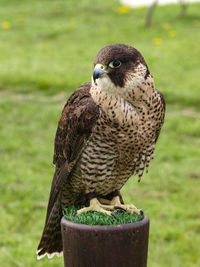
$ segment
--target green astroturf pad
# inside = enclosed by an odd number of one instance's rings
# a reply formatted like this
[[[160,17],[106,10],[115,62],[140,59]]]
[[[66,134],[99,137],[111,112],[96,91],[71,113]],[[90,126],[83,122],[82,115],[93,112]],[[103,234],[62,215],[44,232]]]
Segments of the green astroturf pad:
[[[75,207],[74,205],[73,207],[67,208],[63,210],[63,214],[67,220],[72,222],[89,225],[111,225],[126,224],[130,223],[137,222],[143,219],[144,216],[136,214],[131,214],[128,212],[119,211],[121,212],[115,212],[116,218],[100,212],[92,211],[91,211],[74,216],[74,213],[79,209],[85,207],[83,206]]]

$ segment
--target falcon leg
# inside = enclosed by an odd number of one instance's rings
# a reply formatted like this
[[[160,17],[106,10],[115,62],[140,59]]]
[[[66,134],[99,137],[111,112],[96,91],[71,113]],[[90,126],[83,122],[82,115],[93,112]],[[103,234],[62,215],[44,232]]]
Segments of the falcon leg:
[[[132,214],[136,213],[142,215],[143,215],[143,211],[141,209],[137,209],[133,204],[121,204],[120,197],[118,196],[114,196],[112,200],[109,201],[109,200],[101,198],[100,201],[102,203],[101,207],[107,209],[115,211],[126,211]],[[109,204],[107,205],[102,205],[104,204]]]
[[[87,193],[86,197],[89,201],[89,207],[87,207],[77,210],[74,214],[74,216],[90,211],[95,211],[104,213],[110,216],[116,217],[115,213],[112,211],[128,211],[128,212],[133,214],[136,213],[142,215],[143,215],[143,211],[139,209],[138,209],[133,205],[131,204],[127,205],[123,204],[122,199],[120,194],[117,195],[117,194],[109,200],[109,199],[102,197],[104,198],[96,198],[94,193],[90,192],[88,193]]]
[[[90,211],[95,211],[104,213],[110,216],[112,216],[116,217],[114,213],[113,212],[106,209],[107,206],[103,207],[105,206],[103,205],[99,202],[97,198],[93,198],[90,200],[90,204],[89,207],[87,207],[77,210],[74,214],[74,216]]]
[[[121,204],[124,204],[124,202],[121,194],[119,190],[116,190],[112,192],[107,195],[101,197],[101,196],[98,198],[102,205],[103,204],[108,204],[108,206],[111,202],[113,198],[118,196]]]

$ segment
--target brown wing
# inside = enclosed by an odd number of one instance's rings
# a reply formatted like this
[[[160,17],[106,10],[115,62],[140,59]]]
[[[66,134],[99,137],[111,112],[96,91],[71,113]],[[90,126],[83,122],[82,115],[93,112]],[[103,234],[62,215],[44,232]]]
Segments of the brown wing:
[[[155,143],[156,143],[158,138],[160,134],[161,128],[164,122],[165,112],[166,106],[164,97],[162,93],[158,90],[156,90],[158,93],[160,97],[161,103],[161,108],[160,106],[161,114],[161,120],[160,127],[158,127],[156,134],[156,138]]]
[[[65,105],[59,122],[55,138],[55,142],[53,163],[55,164],[56,168],[54,176],[52,183],[50,196],[48,205],[46,223],[47,221],[52,209],[55,202],[62,187],[64,181],[67,179],[72,168],[76,162],[87,141],[98,118],[100,113],[99,108],[92,99],[89,91],[92,83],[85,83],[73,93]]]

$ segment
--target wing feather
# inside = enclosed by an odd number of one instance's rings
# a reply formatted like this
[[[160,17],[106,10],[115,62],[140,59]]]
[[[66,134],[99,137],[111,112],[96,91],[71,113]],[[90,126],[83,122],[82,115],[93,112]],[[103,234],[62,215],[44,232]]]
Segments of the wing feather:
[[[162,93],[158,90],[156,90],[160,97],[161,105],[161,121],[160,125],[157,130],[156,135],[155,143],[156,143],[160,134],[161,128],[164,122],[165,114],[166,107],[165,100],[165,99]]]
[[[100,113],[99,107],[95,103],[92,98],[89,91],[90,91],[91,83],[85,83],[73,93],[65,105],[62,112],[61,117],[59,121],[57,130],[55,138],[53,163],[55,164],[56,168],[53,179],[51,189],[47,212],[46,223],[55,202],[61,190],[63,183],[68,177],[72,169],[89,138],[95,125]]]

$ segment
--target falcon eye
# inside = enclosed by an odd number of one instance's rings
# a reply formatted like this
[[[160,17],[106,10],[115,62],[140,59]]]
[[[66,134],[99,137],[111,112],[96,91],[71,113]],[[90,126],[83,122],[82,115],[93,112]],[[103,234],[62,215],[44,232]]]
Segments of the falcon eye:
[[[109,67],[113,68],[117,68],[121,66],[121,62],[119,60],[115,60],[111,62],[110,61]]]

